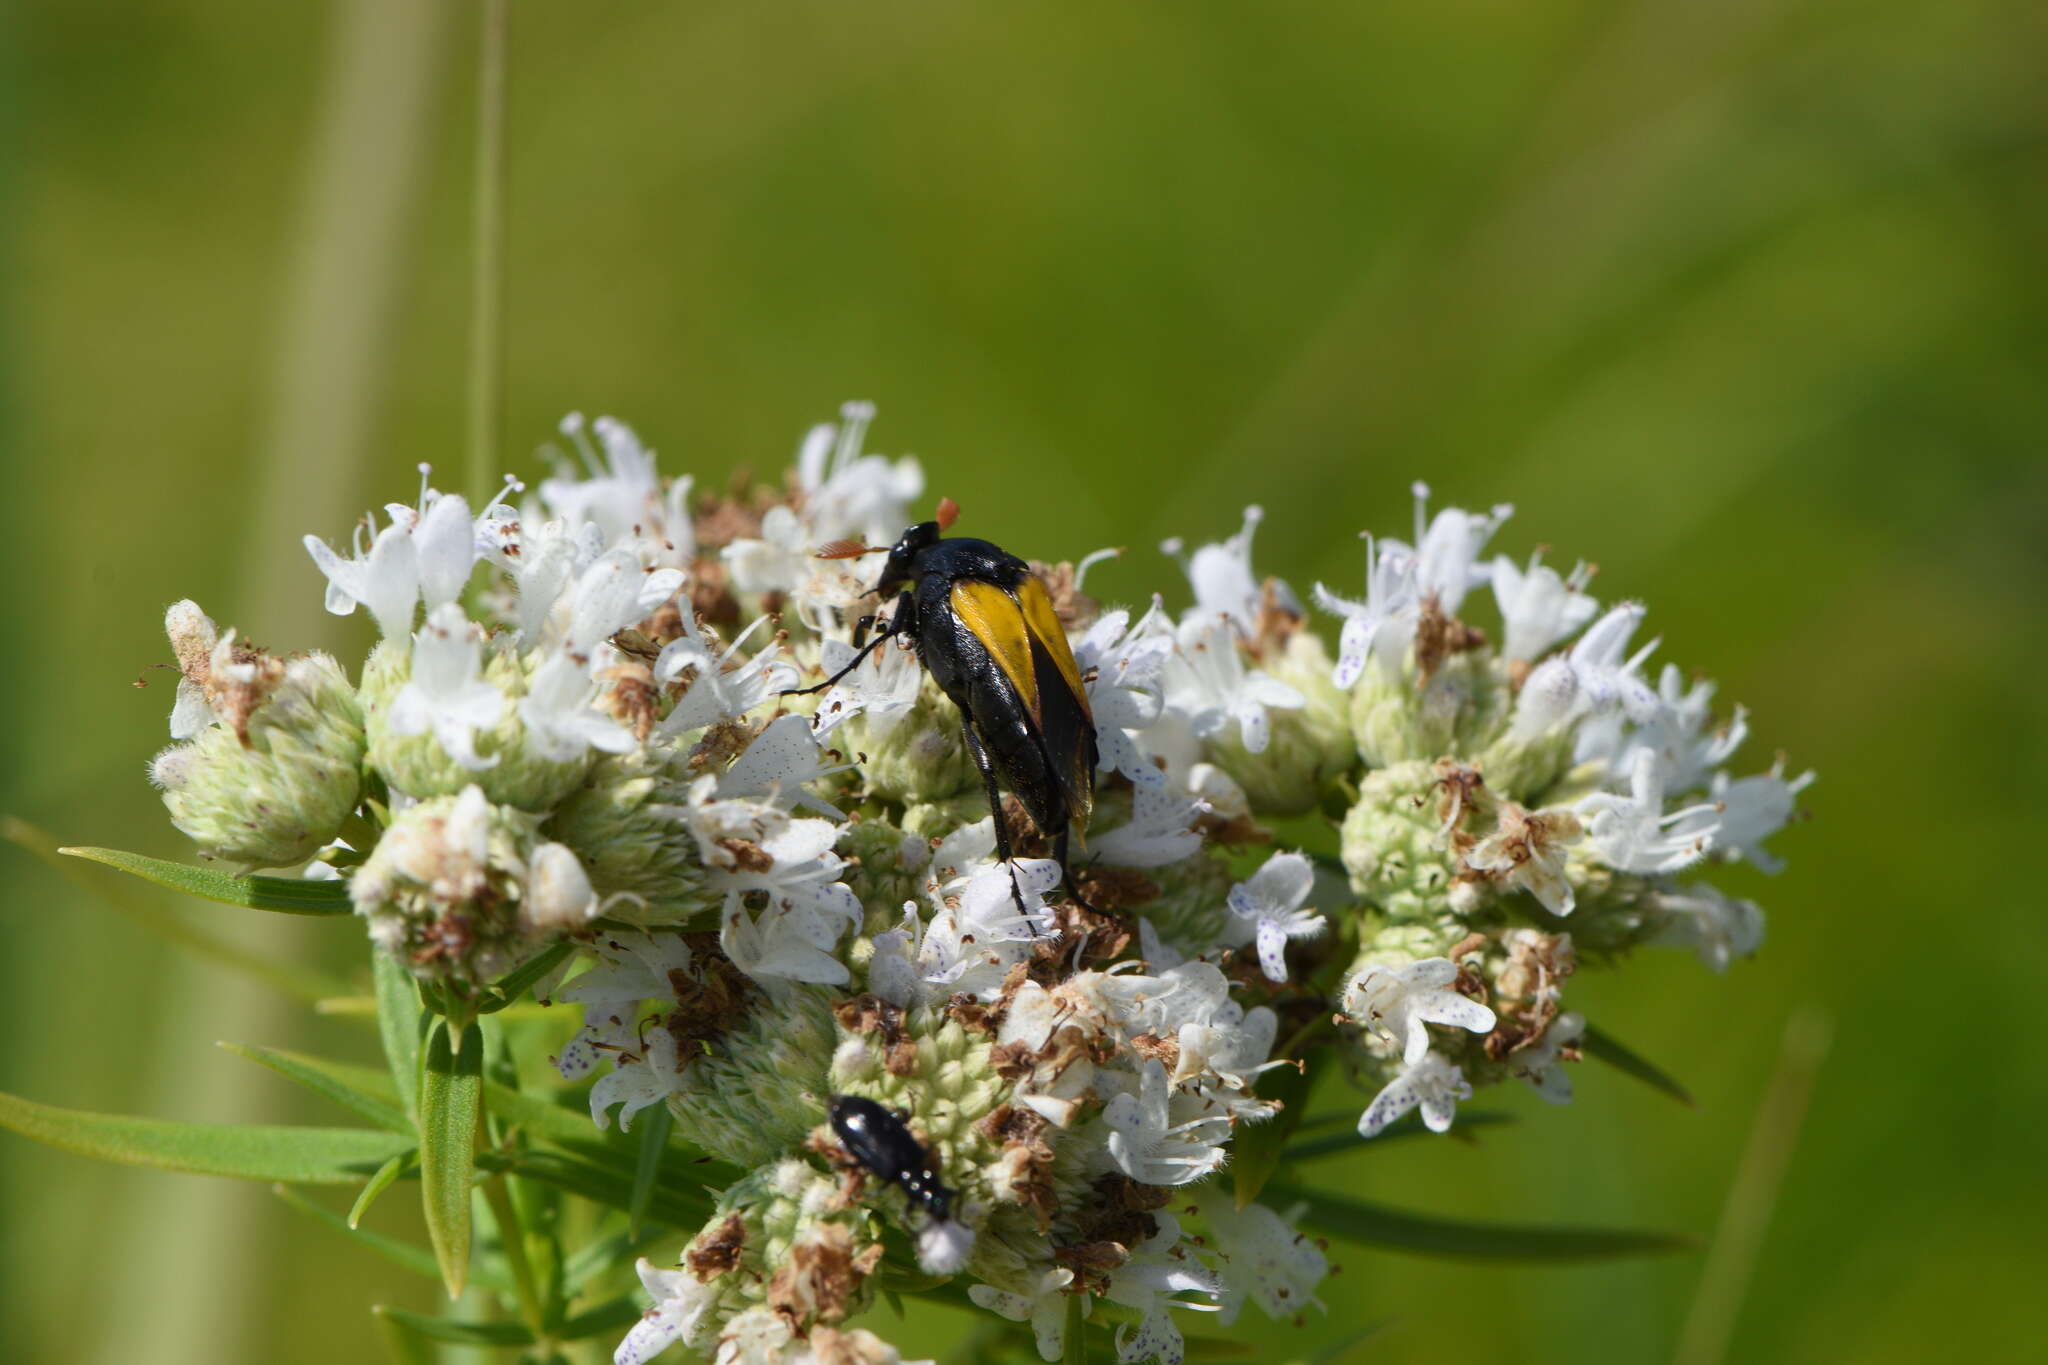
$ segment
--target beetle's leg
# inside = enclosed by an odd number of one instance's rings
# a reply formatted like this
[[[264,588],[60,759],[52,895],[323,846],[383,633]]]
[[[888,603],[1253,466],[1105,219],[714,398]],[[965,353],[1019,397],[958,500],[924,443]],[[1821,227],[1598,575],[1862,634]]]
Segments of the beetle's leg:
[[[897,610],[888,621],[877,624],[874,613],[860,618],[855,631],[856,655],[847,665],[821,683],[808,687],[783,690],[779,696],[806,695],[822,691],[834,685],[854,670],[875,650],[893,636],[914,629],[914,610],[910,592],[905,592],[898,599]],[[864,640],[866,633],[872,627],[876,632],[873,640]]]
[[[1028,915],[1012,863],[1012,849],[1002,806],[1001,795],[993,765],[971,721],[963,715],[963,732],[968,749],[982,775],[992,816],[997,859],[1009,869],[1013,900],[1020,915]]]
[[[1063,827],[1056,837],[1054,846],[1055,856],[1060,868],[1069,900],[1081,909],[1098,914],[1106,913],[1089,903],[1081,896],[1069,862],[1070,827]]]

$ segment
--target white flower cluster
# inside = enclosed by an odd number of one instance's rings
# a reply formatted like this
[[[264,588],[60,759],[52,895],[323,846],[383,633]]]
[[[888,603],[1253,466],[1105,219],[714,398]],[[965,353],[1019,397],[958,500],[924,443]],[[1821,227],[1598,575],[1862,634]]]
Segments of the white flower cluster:
[[[309,536],[332,612],[367,608],[383,634],[353,688],[331,658],[275,659],[224,634],[187,602],[168,621],[182,676],[171,748],[153,768],[175,818],[207,855],[253,867],[320,859],[342,871],[376,942],[453,1003],[564,941],[574,957],[543,989],[582,1008],[582,1028],[553,1057],[603,1127],[664,1105],[678,1143],[746,1170],[671,1269],[639,1263],[653,1307],[617,1348],[622,1365],[682,1343],[721,1362],[896,1361],[887,1342],[846,1322],[874,1300],[896,1225],[925,1275],[966,1277],[972,1302],[1030,1328],[1046,1360],[1061,1356],[1071,1308],[1115,1322],[1120,1361],[1182,1359],[1175,1309],[1298,1317],[1328,1268],[1321,1249],[1268,1208],[1190,1195],[1228,1160],[1233,1139],[1280,1108],[1254,1091],[1281,1037],[1314,1037],[1339,1007],[1352,1069],[1377,1080],[1359,1127],[1369,1137],[1414,1108],[1439,1131],[1474,1086],[1519,1077],[1559,1101],[1586,1022],[1559,1004],[1575,966],[1645,943],[1687,943],[1717,969],[1758,945],[1759,912],[1681,874],[1726,858],[1776,866],[1764,848],[1810,777],[1727,775],[1745,718],[1712,725],[1709,685],[1643,677],[1636,604],[1598,613],[1588,573],[1480,557],[1510,511],[1418,513],[1415,543],[1369,541],[1365,600],[1312,594],[1344,623],[1333,661],[1288,585],[1253,573],[1254,507],[1237,535],[1182,556],[1194,605],[1101,611],[1083,592],[1089,563],[1032,565],[1069,640],[1096,732],[1097,795],[1065,888],[1054,840],[1011,801],[992,813],[958,713],[902,638],[855,659],[855,622],[879,605],[856,547],[893,541],[925,491],[918,464],[863,453],[869,408],[849,404],[840,423],[813,430],[780,486],[716,496],[658,475],[652,454],[618,421],[564,422],[572,454],[530,493],[515,481],[483,509],[431,488],[360,528],[347,556]],[[921,1194],[826,1120],[834,1096],[884,1105],[930,1168]],[[1263,822],[1323,813],[1339,836],[1322,855],[1274,850]],[[1499,645],[1457,615],[1483,584],[1501,607]],[[997,861],[999,818],[1017,856]]]

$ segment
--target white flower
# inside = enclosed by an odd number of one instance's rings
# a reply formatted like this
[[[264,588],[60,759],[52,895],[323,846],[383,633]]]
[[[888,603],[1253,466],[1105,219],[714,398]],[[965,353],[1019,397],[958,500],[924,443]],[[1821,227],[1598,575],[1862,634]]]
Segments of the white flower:
[[[716,790],[720,798],[755,797],[788,809],[804,806],[834,821],[845,819],[841,811],[805,790],[808,783],[853,765],[828,765],[805,717],[792,713],[777,718],[755,736],[741,756],[720,776]]]
[[[1268,859],[1249,880],[1234,885],[1228,896],[1228,906],[1246,940],[1256,941],[1262,971],[1270,981],[1285,982],[1288,978],[1284,948],[1289,939],[1315,937],[1324,932],[1328,924],[1318,910],[1301,908],[1314,887],[1314,868],[1309,859],[1298,853],[1279,853]]]
[[[1244,509],[1242,529],[1222,543],[1203,544],[1182,564],[1196,599],[1186,618],[1205,620],[1218,616],[1228,616],[1246,635],[1256,633],[1264,599],[1263,582],[1251,568],[1252,537],[1264,515],[1261,507],[1252,504]],[[1299,614],[1299,603],[1285,583],[1275,580],[1275,591],[1282,605]],[[1177,556],[1183,544],[1176,538],[1163,543],[1162,551]]]
[[[858,667],[852,668],[821,697],[814,723],[814,732],[821,740],[846,719],[865,712],[872,735],[888,735],[916,703],[923,678],[923,667],[907,638],[898,638],[872,649]],[[827,678],[846,670],[857,653],[849,643],[829,638],[821,643],[821,665]]]
[[[1197,1261],[1182,1237],[1177,1219],[1164,1212],[1153,1214],[1158,1231],[1131,1251],[1129,1260],[1112,1272],[1104,1297],[1142,1313],[1142,1320],[1134,1330],[1127,1323],[1119,1326],[1115,1335],[1119,1362],[1156,1360],[1165,1365],[1179,1365],[1184,1358],[1185,1340],[1169,1315],[1172,1308],[1219,1312],[1220,1304],[1179,1297],[1186,1294],[1206,1295],[1213,1300],[1223,1292],[1218,1274]]]
[[[684,694],[657,728],[662,737],[669,738],[725,720],[736,719],[798,683],[796,668],[781,658],[780,646],[772,643],[751,659],[735,663],[744,642],[770,619],[763,616],[741,631],[725,649],[715,653],[697,628],[691,613],[683,613],[684,635],[666,646],[655,661],[655,680],[663,685],[688,679]]]
[[[1398,968],[1375,963],[1362,969],[1346,984],[1341,1001],[1346,1015],[1375,1033],[1402,1045],[1404,1065],[1415,1067],[1429,1051],[1428,1023],[1435,1023],[1483,1034],[1490,1033],[1497,1023],[1492,1009],[1452,988],[1460,969],[1446,957],[1420,960]]]
[[[1781,755],[1767,773],[1731,780],[1726,773],[1715,773],[1709,789],[1719,815],[1717,846],[1731,858],[1749,861],[1766,873],[1775,874],[1783,869],[1783,861],[1763,848],[1762,841],[1782,828],[1794,816],[1796,796],[1815,780],[1816,774],[1812,769],[1789,781],[1783,777],[1784,760]]]
[[[694,1274],[684,1269],[669,1270],[657,1268],[643,1257],[635,1264],[645,1290],[655,1303],[621,1341],[613,1356],[614,1365],[643,1365],[677,1341],[693,1345],[706,1312],[712,1308],[718,1296],[717,1284],[699,1282]]]
[[[553,995],[556,1000],[584,1005],[584,1027],[556,1058],[556,1068],[566,1081],[579,1079],[594,1069],[600,1050],[618,1054],[634,1041],[638,1003],[649,999],[673,1000],[672,972],[693,973],[693,955],[681,934],[618,933],[606,936],[597,946],[598,962]]]
[[[1413,550],[1418,597],[1435,596],[1443,613],[1454,616],[1468,590],[1487,580],[1490,570],[1479,565],[1477,558],[1494,532],[1513,512],[1512,505],[1498,504],[1487,514],[1473,514],[1457,508],[1447,508],[1431,520],[1427,520],[1428,486],[1419,481],[1411,486],[1415,501],[1416,546]],[[1409,550],[1396,540],[1388,543],[1397,552]]]
[[[1646,610],[1640,603],[1622,603],[1606,613],[1580,637],[1569,653],[1568,661],[1581,701],[1581,711],[1599,712],[1619,708],[1631,722],[1642,723],[1654,718],[1659,704],[1658,696],[1639,675],[1640,666],[1657,645],[1655,640],[1631,657],[1624,653]]]
[[[1059,1361],[1064,1354],[1068,1288],[1073,1280],[1073,1271],[1060,1267],[1048,1267],[1034,1272],[1023,1292],[1015,1292],[984,1284],[971,1285],[967,1292],[974,1303],[1010,1321],[1030,1322],[1039,1354],[1045,1362]]]
[[[1313,589],[1314,600],[1323,611],[1343,617],[1338,656],[1332,675],[1335,686],[1349,690],[1361,676],[1369,658],[1377,657],[1389,672],[1398,668],[1412,630],[1412,615],[1417,602],[1414,556],[1397,543],[1381,548],[1367,534],[1367,595],[1363,602],[1341,597],[1318,582]]]
[[[1622,871],[1648,875],[1675,872],[1701,860],[1714,841],[1720,819],[1713,805],[1693,806],[1665,815],[1663,778],[1656,751],[1643,746],[1632,750],[1629,761],[1631,795],[1602,792],[1587,796],[1577,803],[1576,812],[1587,818],[1585,836],[1594,853],[1608,865]]]
[[[872,544],[890,544],[912,519],[909,509],[926,487],[923,472],[913,456],[892,461],[880,456],[863,454],[864,435],[876,411],[872,403],[856,401],[841,406],[842,424],[836,429],[827,423],[812,429],[800,448],[797,463],[798,484],[804,491],[805,516],[817,541],[856,537]]]
[[[420,510],[397,503],[386,506],[389,523],[379,532],[371,520],[358,527],[353,555],[345,561],[315,535],[302,538],[317,567],[330,580],[325,604],[332,614],[347,615],[360,603],[369,609],[386,639],[400,636],[411,629],[414,607],[424,593],[430,612],[458,596],[476,560],[476,534],[465,499],[424,489]],[[366,551],[361,542],[366,533],[372,538]]]
[[[1461,1071],[1438,1054],[1429,1051],[1418,1063],[1412,1064],[1380,1091],[1362,1114],[1357,1128],[1362,1137],[1372,1138],[1397,1119],[1420,1105],[1424,1125],[1439,1134],[1451,1128],[1457,1100],[1470,1098],[1472,1091]]]
[[[1205,809],[1200,802],[1178,796],[1162,783],[1134,786],[1132,816],[1124,826],[1091,838],[1090,851],[1096,859],[1108,865],[1137,868],[1156,868],[1180,861],[1200,850],[1203,836],[1192,825]]]
[[[955,1218],[927,1218],[916,1233],[916,1250],[920,1268],[931,1275],[950,1275],[963,1268],[973,1248],[976,1237],[975,1230]]]
[[[1764,934],[1764,915],[1755,902],[1729,897],[1718,889],[1702,883],[1688,887],[1684,892],[1655,893],[1649,900],[1659,914],[1660,925],[1648,941],[1657,945],[1691,947],[1702,962],[1718,974],[1724,972],[1734,957],[1751,955],[1760,947]]]
[[[1131,732],[1147,729],[1158,720],[1164,703],[1161,674],[1175,647],[1174,633],[1155,596],[1152,606],[1135,625],[1130,625],[1128,610],[1108,611],[1091,626],[1074,648],[1076,663],[1082,675],[1097,733],[1099,768],[1118,772],[1141,788],[1161,785],[1164,777],[1133,740]]]
[[[681,1088],[686,1075],[685,1064],[688,1059],[680,1055],[675,1036],[657,1022],[644,1030],[643,1035],[615,1056],[615,1069],[595,1082],[588,1097],[592,1116],[599,1130],[608,1127],[609,1110],[619,1105],[620,1130],[630,1130],[631,1118],[641,1110],[664,1102]]]
[[[1707,730],[1715,688],[1711,681],[1700,680],[1688,688],[1679,667],[1667,663],[1661,671],[1658,689],[1659,706],[1654,715],[1628,733],[1627,743],[1649,747],[1656,752],[1667,792],[1688,792],[1705,784],[1710,774],[1728,761],[1747,736],[1747,714],[1739,705],[1726,725],[1713,730]],[[1589,747],[1583,743],[1579,747],[1582,753]]]
[[[720,942],[735,965],[757,980],[773,978],[842,985],[850,979],[847,967],[830,953],[842,933],[859,925],[862,915],[858,898],[839,878],[844,862],[831,851],[840,831],[823,819],[791,819],[777,808],[742,800],[711,800],[712,779],[699,779],[689,817],[713,885],[727,893]],[[749,916],[742,901],[749,892],[765,892],[770,903],[756,916]]]
[[[1572,812],[1561,810],[1529,812],[1511,801],[1502,807],[1497,827],[1464,855],[1468,869],[1488,874],[1533,894],[1552,915],[1569,915],[1575,907],[1575,891],[1566,875],[1567,847],[1582,838],[1583,825]]]
[[[570,595],[571,606],[566,646],[573,653],[588,657],[599,643],[625,627],[648,617],[684,585],[684,573],[675,569],[648,570],[641,563],[637,551],[619,547],[605,553],[578,575]]]
[[[1226,1114],[1207,1111],[1176,1121],[1170,1084],[1163,1063],[1151,1058],[1140,1069],[1138,1094],[1120,1093],[1110,1098],[1102,1117],[1110,1131],[1106,1149],[1116,1168],[1137,1181],[1151,1185],[1175,1186],[1199,1180],[1222,1165],[1225,1155],[1222,1144],[1229,1140],[1230,1123]]]
[[[529,859],[525,895],[521,905],[522,922],[531,930],[550,933],[581,928],[599,913],[599,901],[576,854],[562,843],[548,842],[538,845]]]
[[[1246,1011],[1237,1003],[1229,1000],[1204,1020],[1190,1020],[1181,1024],[1177,1036],[1179,1058],[1171,1079],[1176,1086],[1211,1078],[1231,1089],[1247,1092],[1258,1074],[1290,1064],[1286,1059],[1269,1059],[1277,1036],[1278,1018],[1272,1009],[1262,1006]],[[1267,1112],[1263,1107],[1246,1117],[1265,1117]]]
[[[1569,1103],[1573,1095],[1572,1083],[1562,1063],[1562,1050],[1576,1043],[1584,1034],[1586,1025],[1583,1016],[1574,1011],[1553,1016],[1539,1043],[1509,1056],[1509,1060],[1516,1074],[1529,1083],[1543,1099],[1554,1104]]]
[[[624,753],[635,747],[633,734],[593,706],[601,687],[590,675],[588,666],[569,653],[561,653],[550,657],[533,672],[527,695],[521,698],[517,707],[531,749],[539,756],[553,762],[571,762],[594,748],[611,753]]]
[[[793,592],[811,571],[811,548],[814,542],[809,531],[791,508],[779,505],[768,510],[762,517],[760,537],[735,539],[721,551],[735,589],[747,592]]]
[[[431,731],[442,749],[461,766],[477,771],[491,766],[498,760],[481,758],[474,749],[473,732],[496,725],[506,701],[497,689],[480,678],[481,631],[467,619],[460,607],[451,603],[436,607],[414,639],[411,675],[392,700],[388,721],[391,732],[405,737]]]
[[[1307,1307],[1323,1308],[1314,1291],[1328,1273],[1328,1262],[1319,1247],[1273,1210],[1257,1202],[1238,1209],[1230,1199],[1207,1201],[1204,1214],[1222,1261],[1217,1272],[1222,1284],[1221,1325],[1233,1324],[1248,1297],[1257,1301],[1268,1317],[1280,1322],[1293,1321]]]
[[[1225,617],[1186,620],[1177,632],[1178,647],[1166,670],[1168,705],[1186,715],[1198,739],[1220,734],[1234,721],[1245,749],[1253,754],[1265,751],[1269,736],[1268,709],[1300,709],[1307,701],[1298,690],[1265,674],[1262,670],[1246,668],[1229,619]]]
[[[790,1357],[795,1346],[795,1331],[790,1319],[763,1304],[757,1304],[729,1318],[722,1327],[713,1365],[790,1365]]]
[[[1567,578],[1541,563],[1541,551],[1531,556],[1527,570],[1519,569],[1505,556],[1496,556],[1492,569],[1492,584],[1505,627],[1500,655],[1506,659],[1533,662],[1589,622],[1598,608],[1595,600],[1581,591],[1591,577],[1591,570],[1581,562]]]
[[[565,463],[556,476],[542,481],[538,491],[546,506],[571,526],[594,524],[608,544],[623,545],[637,540],[660,547],[670,563],[687,564],[694,554],[694,532],[687,501],[691,480],[677,479],[664,496],[652,454],[624,422],[602,415],[590,426],[602,447],[602,459],[586,438],[583,415],[574,412],[563,419],[560,429],[574,444],[588,471],[579,479]]]

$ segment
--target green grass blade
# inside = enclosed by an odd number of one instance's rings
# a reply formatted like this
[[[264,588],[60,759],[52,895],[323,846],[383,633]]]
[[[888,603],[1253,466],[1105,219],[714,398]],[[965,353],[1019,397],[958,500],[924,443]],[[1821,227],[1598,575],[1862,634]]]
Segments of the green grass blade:
[[[450,1044],[447,1021],[439,1019],[434,1026],[421,1085],[419,1126],[423,1209],[431,1239],[450,1299],[460,1296],[465,1282],[471,1246],[471,1181],[475,1166],[475,1146],[481,1107],[483,1045],[482,1030],[473,1023],[465,1029],[459,1050]]]
[[[409,971],[393,955],[372,944],[371,951],[379,1032],[391,1076],[404,1110],[411,1115],[417,1115],[420,1063],[420,1008],[418,990]]]
[[[429,1279],[440,1279],[438,1264],[430,1250],[380,1233],[356,1227],[341,1215],[311,1199],[291,1186],[279,1184],[272,1191],[287,1205],[401,1267]],[[474,1277],[477,1283],[500,1292],[510,1292],[510,1280],[487,1265],[480,1265]]]
[[[346,1225],[351,1230],[355,1229],[376,1199],[410,1167],[417,1166],[417,1148],[409,1148],[395,1155],[372,1175],[356,1198],[346,1218]]]
[[[571,1341],[618,1334],[631,1326],[643,1316],[643,1310],[633,1295],[625,1295],[570,1317],[554,1337],[561,1341]]]
[[[261,983],[282,994],[308,1004],[348,992],[348,984],[321,972],[295,963],[271,961],[233,941],[201,929],[143,897],[125,894],[126,884],[87,874],[80,860],[63,856],[53,838],[39,828],[12,817],[0,817],[0,835],[45,861],[64,878],[121,915],[195,955]]]
[[[1579,1044],[1585,1055],[1601,1061],[1667,1095],[1688,1107],[1694,1106],[1695,1102],[1689,1091],[1666,1072],[1601,1030],[1588,1024]]]
[[[563,942],[555,945],[491,985],[477,1007],[478,1014],[492,1014],[518,1002],[530,989],[563,962],[574,949],[574,944]]]
[[[1653,1231],[1497,1224],[1419,1214],[1378,1205],[1321,1190],[1276,1184],[1268,1186],[1269,1202],[1280,1206],[1299,1200],[1307,1206],[1301,1222],[1327,1234],[1358,1243],[1424,1255],[1495,1261],[1546,1262],[1578,1262],[1691,1250],[1696,1244],[1684,1235]]]
[[[1456,1126],[1446,1135],[1431,1134],[1418,1115],[1410,1115],[1391,1125],[1373,1138],[1363,1138],[1355,1131],[1325,1134],[1319,1137],[1295,1140],[1283,1150],[1282,1159],[1287,1163],[1311,1160],[1368,1146],[1377,1149],[1399,1139],[1427,1135],[1437,1137],[1457,1137],[1463,1130],[1516,1122],[1515,1116],[1506,1112],[1461,1109],[1456,1116]]]
[[[422,1336],[438,1341],[462,1345],[489,1347],[514,1347],[534,1344],[533,1334],[522,1324],[513,1321],[469,1322],[440,1318],[414,1313],[388,1305],[377,1305],[371,1311]]]
[[[1305,1113],[1312,1082],[1303,1067],[1283,1066],[1258,1077],[1257,1092],[1261,1099],[1278,1099],[1284,1107],[1268,1121],[1239,1127],[1232,1149],[1231,1173],[1237,1207],[1242,1208],[1250,1204],[1280,1165],[1283,1151]]]
[[[251,875],[240,876],[120,850],[91,847],[59,847],[56,853],[100,863],[166,888],[216,902],[283,913],[318,916],[348,915],[353,912],[346,881]]]
[[[673,1127],[673,1117],[665,1104],[657,1104],[642,1112],[638,1155],[628,1212],[630,1236],[635,1240],[639,1238],[649,1204],[661,1171],[661,1165]]]
[[[392,1102],[390,1082],[385,1073],[308,1055],[250,1045],[222,1042],[216,1045],[229,1052],[256,1062],[296,1082],[377,1125],[412,1138],[416,1129],[411,1119]]]
[[[399,1365],[440,1365],[440,1353],[437,1344],[410,1327],[380,1312],[374,1306],[371,1311],[383,1330],[384,1337],[392,1358]]]
[[[238,1178],[297,1183],[355,1183],[410,1144],[410,1139],[377,1130],[198,1123],[94,1113],[51,1106],[0,1092],[0,1127],[78,1154],[123,1164]]]

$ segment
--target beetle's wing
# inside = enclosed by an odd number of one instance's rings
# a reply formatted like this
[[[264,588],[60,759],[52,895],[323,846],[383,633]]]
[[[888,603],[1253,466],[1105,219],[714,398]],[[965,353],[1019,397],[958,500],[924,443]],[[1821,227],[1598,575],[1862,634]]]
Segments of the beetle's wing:
[[[950,605],[961,626],[980,644],[1017,696],[1034,725],[1038,722],[1040,700],[1038,678],[1032,662],[1031,637],[1024,613],[1017,599],[1001,586],[985,580],[962,578],[950,584]]]
[[[1040,580],[1034,575],[1025,578],[1016,593],[1030,639],[1035,675],[1039,683],[1038,724],[1050,764],[1057,779],[1066,790],[1070,810],[1084,828],[1092,808],[1093,778],[1097,763],[1096,733],[1088,700],[1075,659],[1048,594]]]

